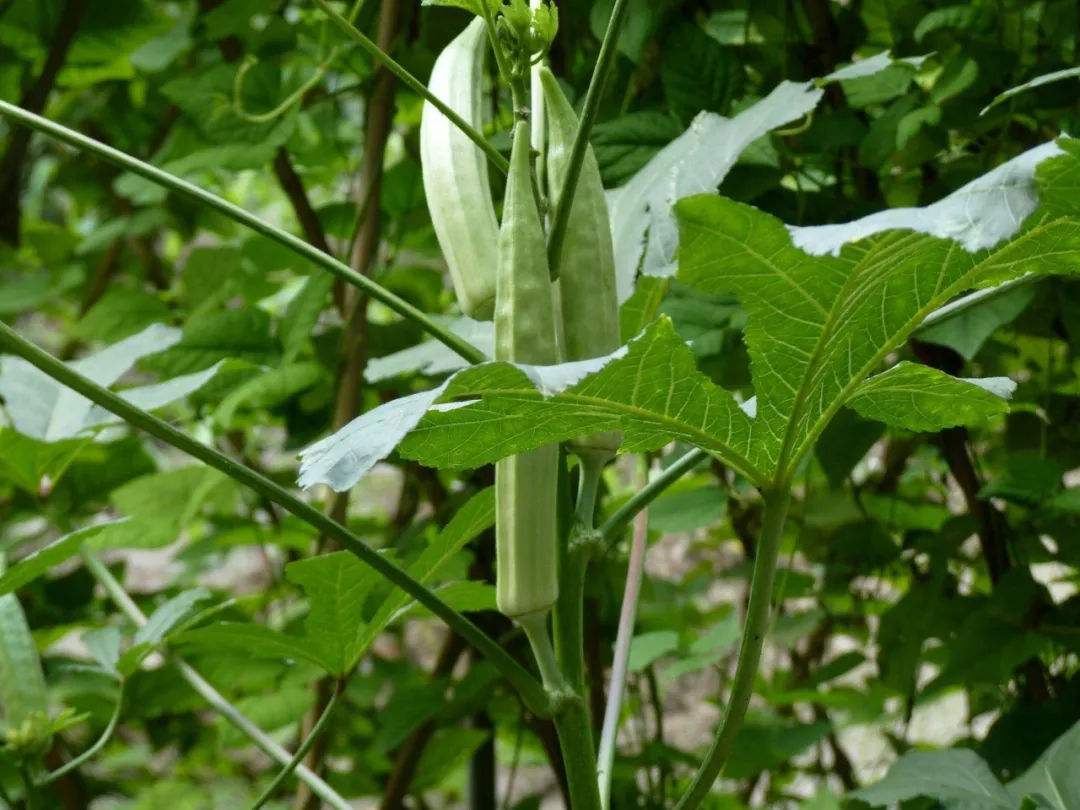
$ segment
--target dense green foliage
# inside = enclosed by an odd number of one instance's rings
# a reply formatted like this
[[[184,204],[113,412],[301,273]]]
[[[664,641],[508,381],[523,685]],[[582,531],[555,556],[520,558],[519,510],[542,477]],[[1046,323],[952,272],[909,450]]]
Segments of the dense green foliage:
[[[192,182],[300,237],[397,296],[368,295],[224,212],[5,119],[0,162],[0,319],[81,374],[271,480],[258,490],[127,425],[18,358],[17,338],[0,338],[0,807],[142,808],[347,807],[340,797],[390,808],[536,808],[566,796],[559,709],[529,690],[536,667],[525,635],[496,610],[493,463],[563,442],[622,436],[620,455],[602,474],[595,513],[571,515],[582,466],[560,453],[558,527],[565,541],[554,643],[570,689],[581,689],[599,741],[626,582],[637,580],[630,532],[649,542],[611,781],[611,808],[956,808],[1072,810],[1080,805],[1080,147],[1077,66],[1080,12],[1074,0],[1016,2],[630,0],[584,163],[592,203],[598,168],[613,221],[623,350],[586,368],[467,365],[434,339],[448,328],[474,356],[494,355],[490,326],[461,318],[423,192],[420,133],[424,102],[326,16],[340,11],[424,83],[438,55],[481,8],[477,1],[139,0],[9,0],[0,3],[0,97]],[[562,3],[548,64],[579,115],[615,2]],[[468,175],[490,179],[500,218],[515,104],[488,57],[483,135],[500,158]],[[356,537],[436,595],[420,604],[369,566]],[[564,164],[535,160],[541,212],[555,213]],[[356,536],[311,522],[275,494],[301,480],[305,500]],[[584,588],[584,668],[575,673],[573,621]],[[651,477],[662,481],[645,513],[636,498]],[[760,669],[744,636],[768,635]],[[974,289],[991,290],[952,312],[940,308]],[[477,654],[475,630],[509,655]],[[445,605],[474,622],[447,631]],[[887,209],[910,210],[827,230]],[[289,761],[307,736],[306,765]],[[561,311],[588,311],[578,293]]]

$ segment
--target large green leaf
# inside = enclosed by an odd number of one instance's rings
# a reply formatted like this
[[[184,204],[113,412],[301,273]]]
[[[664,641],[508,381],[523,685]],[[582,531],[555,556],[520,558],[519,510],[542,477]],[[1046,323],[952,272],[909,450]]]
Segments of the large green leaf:
[[[756,209],[716,196],[702,195],[684,200],[676,207],[682,226],[680,278],[709,293],[731,292],[739,296],[749,315],[746,333],[757,398],[757,415],[753,424],[754,448],[764,456],[768,474],[787,476],[831,418],[889,353],[901,344],[928,314],[961,292],[1030,273],[1071,273],[1080,269],[1080,224],[1063,218],[1039,222],[1000,248],[969,253],[954,242],[912,232],[892,231],[844,247],[839,255],[811,256],[796,248],[782,222]]]
[[[861,416],[913,431],[931,432],[958,425],[978,425],[990,418],[1008,412],[1007,400],[1016,385],[1007,378],[991,378],[984,380],[966,380],[953,377],[936,369],[908,362],[901,363],[863,382],[855,391],[849,403]]]
[[[948,806],[970,810],[1014,810],[1015,804],[983,760],[973,752],[963,748],[937,751],[914,751],[906,754],[894,763],[884,779],[874,785],[855,792],[851,796],[876,807],[922,796],[937,799]]]
[[[585,375],[601,364],[590,361],[547,368],[517,367],[502,363],[487,364],[461,372],[450,381],[440,399],[445,402],[481,400],[465,406],[431,410],[400,446],[403,455],[436,467],[469,468],[492,462],[498,458],[560,440],[604,430],[622,430],[626,451],[644,451],[658,448],[675,438],[705,448],[753,480],[762,480],[750,442],[752,422],[730,393],[718,387],[696,368],[693,352],[675,331],[669,319],[662,318],[624,350],[620,350],[594,374]]]
[[[1027,771],[1007,786],[1009,792],[1017,802],[1028,796],[1038,797],[1041,802],[1040,807],[1048,807],[1054,810],[1069,810],[1080,806],[1080,723],[1077,723],[1054,742]]]
[[[347,673],[371,643],[410,603],[411,598],[395,589],[378,604],[373,613],[366,608],[373,589],[382,579],[348,552],[336,552],[293,563],[286,569],[288,578],[301,586],[307,595],[310,607],[303,637],[286,634],[258,624],[225,622],[182,633],[178,638],[179,643],[212,651],[230,649],[259,658],[299,658],[315,663],[336,676]],[[420,582],[430,583],[460,548],[494,523],[494,490],[490,487],[475,495],[459,509],[455,516],[408,567],[409,573]]]
[[[291,563],[286,569],[287,579],[301,585],[308,598],[311,607],[305,623],[308,647],[331,673],[342,675],[350,668],[355,658],[357,641],[363,621],[363,609],[366,596],[380,580],[379,575],[348,552],[341,551]]]

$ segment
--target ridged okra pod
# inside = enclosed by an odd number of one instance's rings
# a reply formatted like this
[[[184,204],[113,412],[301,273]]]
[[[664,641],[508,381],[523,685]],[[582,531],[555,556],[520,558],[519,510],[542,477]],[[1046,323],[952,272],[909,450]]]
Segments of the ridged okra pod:
[[[428,206],[437,239],[446,261],[459,305],[465,314],[480,319],[491,318],[495,301],[498,225],[489,183],[487,159],[478,146],[433,105],[425,102],[420,129],[420,145],[423,183]],[[478,18],[448,44],[436,60],[429,82],[429,89],[473,126],[482,130],[483,119],[482,110],[485,53],[488,46],[484,21]]]
[[[621,346],[614,254],[607,206],[597,161],[590,147],[586,152],[574,196],[565,238],[561,250],[558,286],[561,323],[561,360],[575,361],[604,356]],[[540,74],[548,120],[547,173],[550,200],[558,199],[565,181],[571,148],[578,128],[578,118],[551,71],[542,67]],[[580,454],[589,453],[605,460],[613,456],[620,443],[620,433],[606,432],[571,441],[571,449]]]
[[[545,238],[532,187],[528,122],[520,120],[515,126],[506,194],[498,243],[499,253],[495,321],[495,352],[497,360],[546,365],[557,362],[554,305],[545,248]],[[497,607],[506,615],[517,618],[547,611],[558,597],[556,523],[558,446],[550,445],[497,461],[496,470]]]

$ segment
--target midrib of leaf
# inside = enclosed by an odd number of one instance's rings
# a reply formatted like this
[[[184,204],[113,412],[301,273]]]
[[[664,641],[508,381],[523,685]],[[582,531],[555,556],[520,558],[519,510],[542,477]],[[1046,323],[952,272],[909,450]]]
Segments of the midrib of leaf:
[[[796,467],[804,455],[812,446],[826,426],[872,371],[911,334],[928,315],[956,295],[970,288],[977,277],[996,254],[990,253],[944,290],[937,286],[934,294],[896,333],[897,337],[879,349],[862,367],[852,374],[839,393],[808,429],[802,441],[794,446],[794,439],[798,426],[798,417],[804,406],[807,397],[814,387],[809,384],[816,375],[811,372],[806,374],[796,402],[797,407],[787,425],[776,476],[778,480],[785,480],[785,476]],[[1034,227],[1006,246],[1012,247],[1037,236],[1068,220],[1064,217],[1059,217]],[[898,248],[903,241],[913,240],[917,242],[928,237],[912,232],[892,245],[890,249]],[[815,349],[815,360],[826,347],[828,333],[824,331]],[[946,262],[961,248],[953,242],[948,248]],[[1073,251],[1062,250],[1043,253],[1043,257],[1063,255]],[[842,299],[843,306],[860,300],[853,295]],[[1005,268],[1016,265],[1030,256],[1001,266]],[[839,321],[841,312],[829,320],[831,325]],[[867,273],[868,285],[875,279]],[[786,458],[791,460],[785,465]]]
[[[796,450],[795,440],[803,411],[811,393],[818,388],[817,383],[823,371],[825,356],[836,334],[834,328],[862,299],[868,290],[881,281],[873,272],[873,265],[887,264],[889,258],[899,252],[911,241],[919,242],[926,237],[912,231],[898,239],[878,255],[874,255],[872,264],[865,273],[855,272],[859,262],[853,263],[853,271],[828,312],[819,337],[805,367],[801,384],[796,390],[796,395],[791,414],[786,424],[776,467],[776,479],[781,482],[785,479],[789,466],[793,469],[801,458],[805,441]],[[851,377],[860,381],[881,361],[875,354],[874,362],[867,362],[868,370],[861,375],[855,374]],[[890,345],[880,353],[882,359],[893,349]],[[854,283],[855,288],[848,293],[847,288]],[[830,420],[835,411],[827,416]],[[802,290],[792,282],[793,287]],[[827,406],[826,413],[832,407]]]
[[[757,485],[763,485],[767,480],[767,476],[746,458],[732,449],[726,441],[721,441],[719,437],[672,417],[637,406],[592,396],[569,392],[562,392],[556,396],[560,403],[579,404],[595,411],[616,412],[623,415],[639,418],[643,421],[661,424],[676,433],[697,438],[696,444],[714,454]],[[545,397],[535,389],[484,388],[461,395],[464,401],[477,398],[498,398],[512,402],[516,400],[530,403],[544,401]],[[675,386],[670,386],[668,392],[668,407]]]

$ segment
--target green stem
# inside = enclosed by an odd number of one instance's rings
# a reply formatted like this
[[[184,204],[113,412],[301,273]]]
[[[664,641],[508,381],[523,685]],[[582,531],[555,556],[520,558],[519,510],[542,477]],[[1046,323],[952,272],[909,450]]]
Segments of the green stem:
[[[46,374],[134,426],[218,470],[251,489],[338,542],[360,560],[393,584],[399,587],[434,614],[490,660],[515,688],[532,712],[545,715],[549,707],[548,697],[541,684],[497,643],[465,617],[452,608],[427,587],[362,541],[341,524],[271,480],[192,438],[88,379],[20,336],[4,323],[0,321],[0,344]]]
[[[550,271],[553,279],[558,278],[563,247],[573,199],[588,145],[592,127],[595,121],[604,87],[613,63],[619,37],[629,4],[626,0],[616,0],[608,24],[586,95],[578,127],[568,161],[566,178],[557,200],[553,202],[552,225],[548,242],[548,255]]]
[[[595,526],[595,512],[598,493],[603,471],[610,456],[605,455],[601,456],[583,452],[578,456],[580,464],[580,479],[576,510],[576,520],[583,529],[591,531]]]
[[[697,448],[689,451],[666,468],[611,515],[598,530],[605,541],[610,542],[631,522],[636,514],[645,508],[665,490],[709,456],[705,451]]]
[[[269,756],[280,764],[285,765],[292,760],[291,754],[243,714],[219,692],[196,670],[179,657],[173,655],[172,660],[182,677],[209,705]],[[82,557],[88,571],[102,586],[115,605],[138,627],[145,626],[147,618],[107,568],[93,553],[83,548]],[[337,810],[349,810],[352,806],[317,775],[301,763],[296,769],[297,776],[311,788],[312,792]]]
[[[292,758],[271,782],[252,806],[250,810],[259,810],[267,803],[282,784],[295,769],[299,766],[323,731],[339,698],[340,688],[334,691],[321,714],[309,733],[295,752]]]
[[[570,810],[602,810],[597,782],[597,766],[590,719],[583,696],[578,694],[568,701],[554,719],[565,769],[570,800]]]
[[[502,79],[508,83],[511,81],[511,75],[505,52],[499,39],[496,24],[495,18],[492,14],[490,6],[486,0],[481,0],[480,5],[485,23],[489,41],[494,54],[498,72]]]
[[[769,618],[777,560],[785,521],[790,501],[790,492],[786,489],[765,492],[763,522],[757,548],[746,616],[731,693],[717,734],[689,788],[676,805],[676,810],[691,810],[700,806],[709,794],[714,783],[721,773],[740,729],[750,700],[761,657],[764,639],[769,625]]]
[[[22,125],[107,161],[165,188],[195,200],[274,241],[369,295],[403,317],[415,322],[426,332],[473,364],[487,359],[477,348],[437,323],[412,304],[302,239],[276,227],[234,204],[170,173],[75,131],[4,101],[0,101],[0,114]]]
[[[39,778],[36,783],[39,787],[48,785],[70,772],[78,768],[97,754],[107,743],[112,736],[118,724],[123,704],[126,682],[121,682],[119,692],[114,710],[104,730],[97,740],[87,749],[79,755],[63,765]]]
[[[553,696],[565,692],[565,682],[558,665],[552,645],[547,625],[549,613],[545,611],[532,613],[517,617],[515,621],[522,627],[530,644],[545,687]]]
[[[505,175],[509,169],[509,164],[506,158],[493,146],[480,133],[444,102],[432,93],[426,86],[339,13],[325,0],[315,0],[318,6],[336,26],[374,59],[380,62],[410,89],[432,104],[481,149],[496,168]]]

